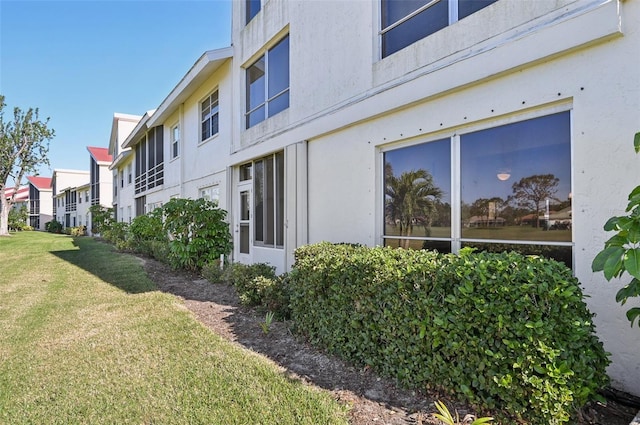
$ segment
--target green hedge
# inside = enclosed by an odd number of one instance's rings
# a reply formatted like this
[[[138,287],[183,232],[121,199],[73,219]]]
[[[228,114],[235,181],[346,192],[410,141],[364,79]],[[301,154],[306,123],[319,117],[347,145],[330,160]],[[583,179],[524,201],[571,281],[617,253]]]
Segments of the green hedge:
[[[296,263],[289,277],[291,316],[299,331],[307,335],[310,340],[351,361],[367,365],[407,386],[417,388],[434,387],[464,398],[477,407],[493,414],[498,410],[505,411],[514,418],[536,424],[565,423],[609,381],[604,371],[609,362],[602,345],[595,335],[591,314],[583,301],[584,296],[570,269],[558,262],[538,257],[527,257],[513,252],[497,254],[463,252],[459,255],[387,248],[372,248],[322,243],[299,248],[296,252]]]

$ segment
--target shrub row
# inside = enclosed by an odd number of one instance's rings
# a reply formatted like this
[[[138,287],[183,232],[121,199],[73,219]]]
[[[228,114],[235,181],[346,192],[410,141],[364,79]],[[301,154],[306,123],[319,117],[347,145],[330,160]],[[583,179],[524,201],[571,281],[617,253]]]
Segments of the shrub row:
[[[131,224],[120,222],[114,222],[109,214],[101,214],[100,206],[91,212],[97,217],[107,217],[94,224],[94,228],[99,228],[103,238],[112,243],[119,249],[132,251],[149,255],[172,266],[177,269],[198,270],[208,263],[212,263],[222,255],[228,255],[231,251],[232,246],[228,223],[225,221],[226,211],[221,209],[213,202],[202,199],[191,200],[174,198],[161,207],[147,214],[134,218]]]
[[[514,418],[536,424],[565,423],[608,382],[605,369],[609,361],[601,343],[595,335],[592,315],[585,305],[579,283],[566,266],[555,261],[511,252],[498,254],[463,251],[460,255],[440,254],[434,252],[363,247],[322,243],[299,248],[296,252],[296,263],[289,277],[291,315],[296,327],[312,341],[347,359],[373,368],[384,375],[396,377],[400,383],[413,388],[435,387],[463,397],[480,410],[504,410]]]
[[[264,263],[258,263],[247,265],[239,263],[230,263],[221,268],[219,262],[214,262],[205,265],[202,269],[202,275],[209,281],[213,283],[223,282],[234,286],[238,293],[241,303],[246,306],[259,307],[264,310],[271,311],[276,319],[286,319],[290,318],[288,278],[286,274],[277,276],[274,267]]]

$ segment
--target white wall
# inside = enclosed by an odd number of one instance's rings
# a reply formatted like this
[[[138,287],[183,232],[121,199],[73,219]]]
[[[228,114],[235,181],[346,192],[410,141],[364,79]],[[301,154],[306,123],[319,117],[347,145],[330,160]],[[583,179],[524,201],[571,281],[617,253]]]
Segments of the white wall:
[[[431,140],[441,136],[451,136],[462,129],[486,127],[561,110],[570,110],[572,120],[574,269],[585,290],[589,307],[596,315],[597,331],[613,361],[609,370],[614,387],[640,395],[640,341],[636,329],[631,329],[624,313],[635,301],[622,308],[613,299],[622,282],[607,283],[601,275],[592,273],[590,263],[609,236],[601,228],[609,216],[623,213],[628,192],[640,181],[639,158],[633,152],[632,141],[634,133],[640,130],[640,32],[640,3],[636,1],[594,0],[542,0],[535,2],[500,1],[470,17],[383,60],[378,59],[376,6],[368,2],[337,2],[327,9],[320,6],[326,2],[280,2],[273,0],[266,3],[263,11],[245,29],[241,7],[234,7],[234,42],[240,63],[248,65],[283,33],[291,33],[291,108],[244,132],[240,117],[235,122],[238,137],[234,137],[232,163],[236,164],[308,139],[308,241],[358,242],[373,245],[381,243],[382,216],[381,149],[398,144]],[[244,91],[243,72],[234,77],[239,91]],[[237,111],[243,111],[243,95],[237,97]],[[255,250],[256,259],[264,256],[260,250]],[[346,35],[349,42],[338,43]]]

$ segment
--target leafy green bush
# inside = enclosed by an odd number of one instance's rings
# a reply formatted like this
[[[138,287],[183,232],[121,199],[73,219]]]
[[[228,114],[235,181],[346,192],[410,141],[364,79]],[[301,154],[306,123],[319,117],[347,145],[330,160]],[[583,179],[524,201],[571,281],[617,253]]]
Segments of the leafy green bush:
[[[628,196],[628,204],[625,210],[626,215],[612,217],[604,224],[604,230],[617,232],[611,238],[606,241],[604,249],[596,255],[592,263],[592,271],[602,271],[608,282],[613,278],[620,278],[626,273],[633,279],[618,291],[615,300],[624,306],[629,298],[640,297],[640,185],[634,188]],[[636,319],[638,319],[638,327],[640,327],[640,307],[632,307],[627,311],[626,315],[632,327]],[[640,131],[634,135],[634,148],[636,153],[640,153]]]
[[[86,234],[86,226],[83,225],[79,226],[73,227],[69,229],[69,234],[72,236],[78,237],[79,236],[85,236]]]
[[[62,223],[59,222],[55,220],[53,220],[46,223],[45,224],[45,228],[47,232],[54,233],[62,233],[62,229],[63,227]]]
[[[203,199],[185,199],[173,198],[161,208],[164,218],[164,230],[169,236],[169,245],[170,251],[169,256],[170,264],[175,268],[194,269],[201,269],[204,265],[230,253],[232,247],[228,224],[225,220],[226,216],[226,211],[217,207],[216,203]]]
[[[163,241],[167,241],[166,233],[163,228],[161,209],[157,209],[147,214],[135,217],[132,221],[129,227],[129,234],[133,244],[143,241],[159,240]]]
[[[89,209],[91,215],[92,223],[91,234],[101,234],[103,230],[111,225],[114,221],[113,216],[113,208],[105,207],[101,205],[92,205]]]
[[[119,249],[126,248],[126,243],[129,225],[128,223],[124,222],[111,222],[110,224],[103,226],[101,234],[104,239],[114,244]]]
[[[265,287],[270,285],[272,281],[276,279],[275,267],[262,263],[257,263],[248,265],[240,263],[230,263],[224,270],[224,281],[236,287],[241,301],[244,305],[251,306],[256,306],[261,304],[262,297]]]
[[[7,225],[9,230],[20,231],[24,230],[27,226],[28,212],[26,207],[24,206],[18,208],[10,208],[8,212],[8,218]]]
[[[592,314],[587,310],[579,283],[566,266],[553,260],[513,253],[473,253],[465,249],[459,256],[425,251],[356,247],[323,243],[299,248],[296,252],[296,263],[289,277],[291,315],[296,327],[313,341],[350,360],[371,366],[383,374],[396,377],[402,384],[415,388],[436,387],[465,398],[480,409],[503,409],[515,418],[537,424],[564,423],[608,382],[605,369],[609,362],[601,344],[595,335]]]

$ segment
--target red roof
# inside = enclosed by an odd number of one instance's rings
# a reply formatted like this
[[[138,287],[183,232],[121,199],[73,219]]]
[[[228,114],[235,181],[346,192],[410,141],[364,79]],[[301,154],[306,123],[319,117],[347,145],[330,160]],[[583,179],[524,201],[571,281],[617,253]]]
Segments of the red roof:
[[[51,189],[52,187],[52,178],[48,177],[31,176],[27,176],[27,178],[31,184],[35,187],[39,189]]]
[[[17,192],[17,193],[14,200],[16,202],[20,202],[28,200],[29,196],[29,188],[27,187],[21,187]],[[6,187],[4,191],[4,193],[5,199],[9,199],[13,194],[14,191],[15,193],[15,187]]]
[[[97,162],[106,162],[111,163],[112,161],[112,157],[113,156],[108,153],[108,148],[94,147],[92,147],[88,146],[87,148],[92,156],[95,160]]]

